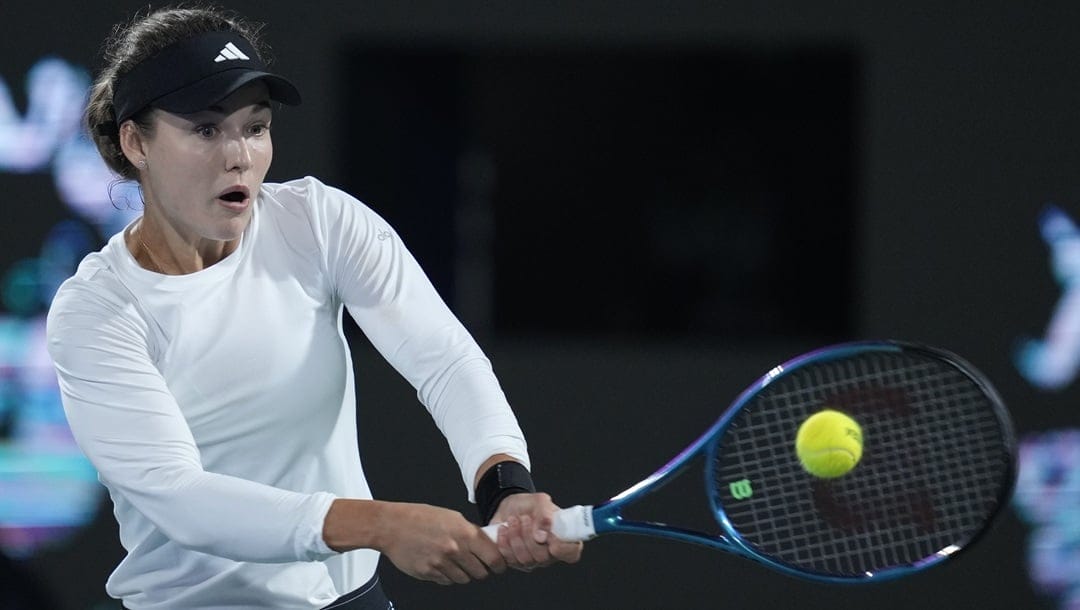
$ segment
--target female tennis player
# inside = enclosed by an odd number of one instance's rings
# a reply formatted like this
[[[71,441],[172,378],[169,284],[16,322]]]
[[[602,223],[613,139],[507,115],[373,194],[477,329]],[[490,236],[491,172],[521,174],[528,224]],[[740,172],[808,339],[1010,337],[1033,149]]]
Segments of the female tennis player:
[[[87,113],[88,127],[104,161],[120,176],[140,183],[144,214],[85,259],[56,295],[48,320],[48,340],[71,429],[110,492],[126,557],[110,576],[106,591],[133,610],[168,608],[392,608],[375,575],[380,553],[411,576],[443,584],[465,583],[511,567],[523,570],[580,558],[581,544],[561,541],[549,533],[555,504],[532,486],[524,437],[483,352],[445,305],[390,225],[353,197],[310,177],[281,184],[263,183],[272,158],[273,103],[298,104],[301,97],[292,82],[267,71],[256,26],[218,9],[164,9],[117,27],[105,47],[105,66],[94,84]],[[471,500],[475,498],[485,522],[504,522],[496,543],[456,511],[426,505],[373,500],[358,456],[352,367],[340,323],[346,309],[379,351],[412,384],[448,441]]]

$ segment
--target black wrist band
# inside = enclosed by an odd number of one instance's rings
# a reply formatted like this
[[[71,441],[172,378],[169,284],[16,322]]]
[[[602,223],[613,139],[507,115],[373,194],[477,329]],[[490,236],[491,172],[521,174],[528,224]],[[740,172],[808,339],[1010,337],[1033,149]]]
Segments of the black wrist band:
[[[475,495],[478,511],[483,524],[488,524],[494,515],[503,499],[508,496],[519,493],[535,493],[535,487],[529,472],[522,464],[514,461],[503,461],[492,466],[481,478],[477,484]]]

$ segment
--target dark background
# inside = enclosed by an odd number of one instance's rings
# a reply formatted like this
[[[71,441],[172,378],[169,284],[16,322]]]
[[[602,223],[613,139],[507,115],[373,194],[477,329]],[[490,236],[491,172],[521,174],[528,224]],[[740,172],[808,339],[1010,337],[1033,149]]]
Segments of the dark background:
[[[611,496],[658,467],[705,428],[740,390],[776,363],[825,342],[874,337],[922,341],[958,351],[990,375],[1011,407],[1022,435],[1076,425],[1076,388],[1039,394],[1019,376],[1010,359],[1019,338],[1042,333],[1059,293],[1034,219],[1047,201],[1080,212],[1076,105],[1080,94],[1080,7],[1060,1],[1026,7],[1010,2],[950,3],[915,1],[888,7],[850,2],[402,2],[375,0],[357,3],[236,2],[230,6],[267,23],[279,70],[298,82],[306,102],[276,115],[274,181],[310,174],[355,193],[391,220],[488,352],[529,438],[536,479],[562,504],[589,503]],[[694,608],[720,604],[734,608],[1055,608],[1054,592],[1036,591],[1028,576],[1029,527],[1009,513],[994,532],[959,561],[912,580],[860,588],[808,585],[730,556],[667,542],[617,536],[592,542],[581,563],[452,589],[416,582],[385,566],[384,580],[399,608]],[[363,449],[373,490],[385,499],[429,502],[470,511],[448,450],[414,394],[353,330]],[[19,105],[25,71],[46,53],[95,68],[101,38],[141,3],[4,3],[0,8],[0,72]],[[60,547],[21,564],[65,609],[106,608],[102,583],[121,555],[107,502],[94,525]],[[45,230],[65,215],[45,174],[1,175],[3,266],[34,251]],[[678,487],[654,507],[660,518],[708,519]]]

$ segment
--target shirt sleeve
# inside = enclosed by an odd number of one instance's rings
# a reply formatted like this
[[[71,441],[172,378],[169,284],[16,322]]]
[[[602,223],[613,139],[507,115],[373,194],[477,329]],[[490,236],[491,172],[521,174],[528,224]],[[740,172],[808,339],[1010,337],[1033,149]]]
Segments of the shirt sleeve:
[[[81,284],[78,278],[68,281],[55,298],[48,317],[47,344],[57,372],[64,409],[76,441],[113,493],[119,493],[170,539],[185,548],[234,560],[269,563],[319,560],[335,554],[322,539],[322,524],[335,496],[328,493],[298,493],[204,470],[194,438],[166,383],[151,360],[147,329],[129,304]]]
[[[470,501],[475,501],[473,485],[478,468],[494,454],[505,453],[529,467],[529,459],[525,438],[485,354],[438,294],[422,269],[389,224],[371,209],[348,194],[309,178],[310,197],[315,205],[317,239],[323,243],[330,280],[354,320],[383,357],[417,390],[418,397],[446,438],[460,470]]]

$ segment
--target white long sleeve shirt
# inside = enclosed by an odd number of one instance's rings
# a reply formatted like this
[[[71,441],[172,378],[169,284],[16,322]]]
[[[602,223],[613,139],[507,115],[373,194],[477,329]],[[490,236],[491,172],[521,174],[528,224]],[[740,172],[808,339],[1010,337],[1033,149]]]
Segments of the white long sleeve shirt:
[[[76,439],[110,492],[126,556],[107,582],[107,592],[134,610],[169,608],[320,608],[371,578],[379,557],[373,549],[336,554],[322,540],[322,525],[334,497],[371,498],[358,453],[352,366],[340,323],[344,306],[379,351],[413,386],[449,443],[471,499],[472,478],[485,459],[502,452],[528,463],[524,438],[484,354],[442,301],[391,226],[359,201],[310,177],[283,184],[264,184],[238,249],[215,265],[185,276],[165,276],[140,268],[119,233],[99,252],[88,255],[56,295],[48,319],[48,347],[56,366],[65,411]]]

